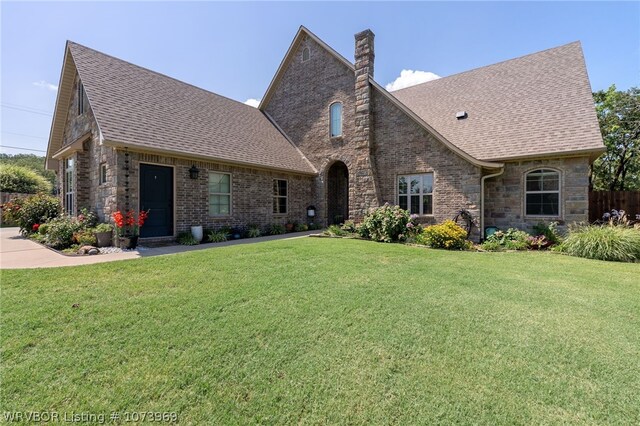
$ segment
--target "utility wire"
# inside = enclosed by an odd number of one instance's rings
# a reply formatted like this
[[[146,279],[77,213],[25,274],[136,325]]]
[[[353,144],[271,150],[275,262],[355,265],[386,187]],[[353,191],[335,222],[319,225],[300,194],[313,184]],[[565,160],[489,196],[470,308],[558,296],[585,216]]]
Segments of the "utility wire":
[[[3,102],[2,104],[8,106],[22,108],[40,112],[47,113],[52,113],[48,110],[35,107],[31,107],[17,104],[7,102]]]
[[[28,135],[24,134],[11,132],[6,132],[4,131],[1,133],[5,134],[17,136],[27,137],[37,139],[43,139],[43,140],[47,139],[47,138],[39,136]]]
[[[19,106],[14,106],[7,104],[2,103],[2,108],[7,108],[19,111],[48,116],[52,116],[52,113],[40,111],[23,107]]]
[[[23,150],[27,151],[42,152],[46,152],[45,150],[31,149],[19,147],[12,146],[0,145],[0,148],[7,148]]]

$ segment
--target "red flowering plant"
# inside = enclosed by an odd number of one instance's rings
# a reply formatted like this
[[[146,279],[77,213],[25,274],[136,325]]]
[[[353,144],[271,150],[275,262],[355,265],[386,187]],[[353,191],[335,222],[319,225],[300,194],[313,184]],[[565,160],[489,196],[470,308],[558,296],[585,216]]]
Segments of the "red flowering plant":
[[[112,218],[116,227],[116,233],[118,237],[132,237],[139,236],[139,231],[148,217],[148,211],[139,211],[136,216],[135,210],[130,210],[124,214],[120,211],[117,211],[112,214]]]

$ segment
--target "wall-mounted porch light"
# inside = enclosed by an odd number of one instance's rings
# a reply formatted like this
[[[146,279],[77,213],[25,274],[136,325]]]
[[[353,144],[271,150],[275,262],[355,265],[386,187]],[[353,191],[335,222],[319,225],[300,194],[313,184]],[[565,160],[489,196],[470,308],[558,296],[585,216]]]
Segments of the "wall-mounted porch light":
[[[199,170],[195,165],[191,165],[193,166],[189,169],[189,175],[191,179],[198,179],[199,171]]]
[[[315,217],[316,213],[316,208],[313,206],[308,206],[307,209],[307,216],[311,218]]]

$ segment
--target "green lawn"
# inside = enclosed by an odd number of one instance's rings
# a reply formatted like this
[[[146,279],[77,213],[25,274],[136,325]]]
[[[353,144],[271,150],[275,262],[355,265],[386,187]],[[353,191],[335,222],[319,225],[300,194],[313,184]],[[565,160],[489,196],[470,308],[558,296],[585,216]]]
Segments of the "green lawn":
[[[483,424],[546,423],[640,423],[640,264],[619,264],[579,259],[550,253],[485,253],[440,251],[363,241],[307,238],[199,251],[184,254],[80,267],[39,270],[2,271],[1,315],[1,410],[109,413],[113,411],[146,411],[177,412],[181,423],[241,424],[252,423],[479,423]]]

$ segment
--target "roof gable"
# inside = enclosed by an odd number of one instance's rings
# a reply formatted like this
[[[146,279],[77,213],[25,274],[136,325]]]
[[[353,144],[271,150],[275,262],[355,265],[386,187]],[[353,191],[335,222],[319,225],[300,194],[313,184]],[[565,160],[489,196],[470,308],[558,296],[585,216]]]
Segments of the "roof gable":
[[[62,148],[64,132],[66,125],[69,108],[73,94],[73,88],[76,71],[75,64],[68,48],[69,42],[65,44],[65,52],[62,69],[59,82],[54,112],[47,150],[45,164],[45,168],[51,170],[57,170],[58,166],[58,160],[52,158],[53,154]]]
[[[488,161],[500,161],[512,159],[558,155],[598,153],[604,149],[596,115],[582,50],[579,41],[566,45],[435,80],[393,92],[394,96],[458,147],[476,158]],[[456,112],[467,111],[468,117],[460,120],[456,119]]]
[[[223,162],[307,174],[316,174],[315,169],[262,112],[255,108],[96,51],[68,41],[65,57],[65,67],[61,81],[67,81],[70,75],[67,71],[67,63],[75,67],[83,83],[85,91],[101,133],[101,138],[105,144],[183,156],[189,156]],[[60,131],[55,118],[49,145],[49,157],[59,145]],[[62,109],[65,103],[57,102],[56,115],[67,115]]]
[[[264,111],[276,90],[279,83],[286,72],[304,37],[309,37],[317,44],[346,67],[346,72],[356,73],[354,65],[310,31],[301,25],[293,40],[260,103],[258,108]],[[446,139],[443,135],[427,123],[427,121],[417,115],[403,104],[385,89],[370,77],[369,82],[375,90],[377,90],[397,107],[399,108],[421,127],[431,134],[453,152],[476,166],[488,168],[498,168],[503,165],[500,163],[478,160]]]

